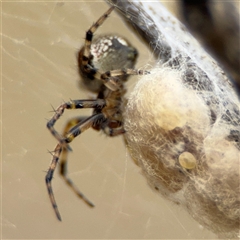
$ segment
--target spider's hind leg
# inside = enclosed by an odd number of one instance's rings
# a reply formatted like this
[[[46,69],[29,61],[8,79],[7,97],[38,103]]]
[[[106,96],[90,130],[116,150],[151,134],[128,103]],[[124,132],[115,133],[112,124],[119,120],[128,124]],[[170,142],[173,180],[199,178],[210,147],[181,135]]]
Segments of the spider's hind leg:
[[[46,175],[45,179],[49,196],[50,200],[52,204],[52,206],[59,221],[61,221],[61,216],[57,206],[53,191],[52,186],[52,181],[53,175],[59,159],[60,153],[61,155],[62,149],[61,144],[57,144],[57,145],[54,151],[52,161]]]
[[[77,196],[81,198],[88,206],[93,207],[94,207],[94,204],[84,196],[84,194],[79,190],[68,176],[67,165],[67,159],[69,150],[67,148],[63,148],[60,160],[60,166],[59,170],[60,174],[63,178],[67,185],[75,192]],[[71,119],[70,119],[65,126],[63,133],[63,136],[66,137],[66,136],[70,131],[71,133],[71,128],[78,125],[82,125],[80,124],[87,118],[81,117],[76,117]]]
[[[57,217],[61,222],[61,217],[57,206],[52,187],[52,179],[57,165],[62,152],[63,150],[66,158],[68,149],[68,144],[76,137],[84,131],[95,125],[96,122],[100,122],[104,120],[103,114],[99,113],[87,118],[83,120],[79,119],[75,121],[76,125],[72,127],[74,122],[67,124],[66,128],[71,128],[67,133],[65,128],[65,136],[61,136],[55,129],[54,126],[56,122],[63,114],[65,109],[70,109],[93,108],[102,109],[105,105],[105,101],[102,99],[98,99],[94,100],[72,100],[71,102],[65,103],[59,106],[55,111],[54,116],[47,122],[47,127],[52,134],[59,142],[55,148],[52,155],[53,157],[46,175],[45,179],[48,192],[51,203]],[[72,184],[71,180],[67,177],[66,164],[67,160],[63,158],[61,165],[61,172],[64,179],[67,183],[74,191],[77,195],[85,201],[90,207],[94,205]]]
[[[93,100],[72,100],[61,105],[56,109],[54,110],[55,114],[53,116],[47,123],[47,127],[51,133],[58,141],[58,142],[66,147],[69,146],[66,144],[70,142],[68,138],[68,141],[67,141],[55,130],[54,126],[55,124],[63,114],[66,108],[67,109],[74,109],[91,108],[95,108],[100,109],[104,107],[106,103],[105,100],[101,99],[97,99]]]

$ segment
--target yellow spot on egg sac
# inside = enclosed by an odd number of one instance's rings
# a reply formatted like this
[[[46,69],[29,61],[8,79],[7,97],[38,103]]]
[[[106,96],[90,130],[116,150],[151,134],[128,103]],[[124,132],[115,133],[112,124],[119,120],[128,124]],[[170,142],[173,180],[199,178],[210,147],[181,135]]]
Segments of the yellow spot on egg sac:
[[[192,169],[196,167],[196,159],[191,153],[187,152],[183,152],[183,153],[179,155],[179,162],[182,167],[186,169]]]

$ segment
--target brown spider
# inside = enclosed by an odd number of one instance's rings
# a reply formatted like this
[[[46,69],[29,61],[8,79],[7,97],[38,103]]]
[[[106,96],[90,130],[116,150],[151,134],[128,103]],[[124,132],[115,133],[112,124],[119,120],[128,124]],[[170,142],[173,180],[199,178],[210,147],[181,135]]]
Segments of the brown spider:
[[[109,136],[116,136],[124,133],[122,114],[122,102],[125,91],[123,84],[127,79],[128,75],[137,75],[148,74],[148,71],[136,70],[132,69],[135,63],[137,55],[137,50],[129,45],[126,40],[118,36],[111,36],[113,35],[99,37],[96,41],[92,42],[94,32],[106,19],[115,7],[112,7],[101,16],[90,28],[86,33],[85,43],[79,52],[78,57],[79,72],[82,77],[84,85],[90,90],[98,93],[97,99],[91,100],[75,100],[62,104],[56,109],[53,117],[48,121],[47,126],[51,133],[59,142],[55,148],[53,155],[52,161],[45,178],[49,196],[57,218],[61,221],[61,218],[54,196],[51,183],[56,166],[60,157],[60,173],[65,181],[79,197],[85,201],[90,207],[94,206],[74,185],[67,175],[67,153],[70,148],[68,145],[72,140],[83,132],[91,127],[97,130],[102,130]],[[80,108],[94,108],[92,116],[85,118],[81,117],[77,117],[69,121],[66,126],[62,137],[54,128],[55,122],[62,116],[65,109],[78,109]]]

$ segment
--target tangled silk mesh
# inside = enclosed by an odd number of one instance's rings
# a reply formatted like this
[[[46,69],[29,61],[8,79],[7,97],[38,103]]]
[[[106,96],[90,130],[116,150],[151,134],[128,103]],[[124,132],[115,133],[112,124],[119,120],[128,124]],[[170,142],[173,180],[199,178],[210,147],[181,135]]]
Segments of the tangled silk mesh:
[[[183,26],[175,24],[177,20],[171,22],[172,16],[165,12],[164,7],[161,11],[161,20],[158,19],[158,29],[162,30],[154,44],[159,51],[159,60],[155,67],[150,70],[151,74],[142,76],[131,94],[126,107],[125,118],[126,141],[132,157],[141,168],[151,187],[167,198],[187,209],[194,219],[221,237],[239,238],[240,194],[239,176],[240,152],[240,109],[239,99],[225,74],[218,66],[200,47],[194,40],[183,31]],[[152,23],[149,19],[145,21],[145,26]],[[141,17],[141,13],[135,16]]]

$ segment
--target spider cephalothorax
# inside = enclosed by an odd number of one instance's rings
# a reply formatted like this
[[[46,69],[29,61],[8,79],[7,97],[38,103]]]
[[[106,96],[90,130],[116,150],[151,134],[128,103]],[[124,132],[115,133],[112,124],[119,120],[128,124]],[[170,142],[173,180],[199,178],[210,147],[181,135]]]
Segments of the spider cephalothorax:
[[[129,75],[137,75],[148,74],[148,71],[137,70],[133,69],[137,55],[137,50],[131,46],[128,42],[121,37],[113,35],[101,36],[92,43],[94,33],[97,29],[106,19],[115,7],[111,7],[105,14],[100,17],[96,23],[94,23],[86,33],[85,43],[79,52],[78,57],[79,72],[82,78],[84,85],[90,90],[97,93],[97,99],[75,100],[62,104],[55,111],[55,115],[47,122],[47,127],[53,135],[59,142],[56,147],[53,154],[53,158],[45,179],[50,199],[58,220],[62,220],[56,204],[53,193],[51,183],[55,169],[60,157],[60,173],[66,182],[80,198],[82,198],[90,207],[94,206],[74,185],[67,175],[67,153],[70,148],[68,145],[72,140],[86,130],[91,127],[97,130],[102,130],[109,136],[116,136],[124,133],[122,113],[122,108],[123,96],[125,92],[124,86],[124,82]],[[54,124],[61,116],[65,109],[79,109],[81,108],[93,108],[93,114],[89,117],[77,117],[69,121],[66,126],[62,136],[54,129]]]

